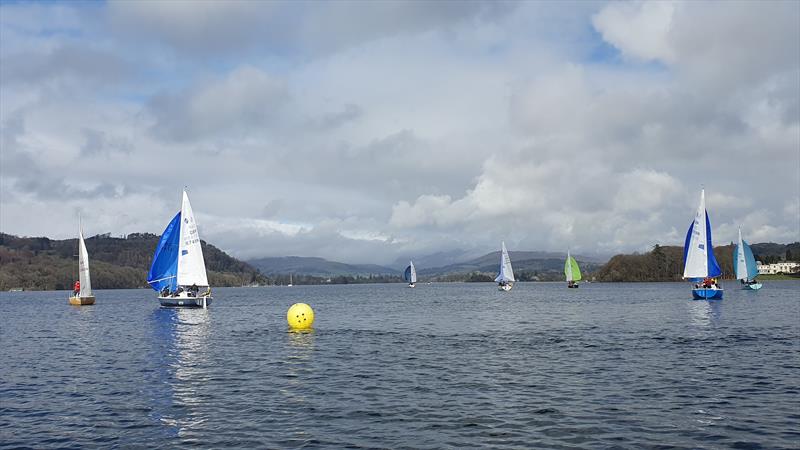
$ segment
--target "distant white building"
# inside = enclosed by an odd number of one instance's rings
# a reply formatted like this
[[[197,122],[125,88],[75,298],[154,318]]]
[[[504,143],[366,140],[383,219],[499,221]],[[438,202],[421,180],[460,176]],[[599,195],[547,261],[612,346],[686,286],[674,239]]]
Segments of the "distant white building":
[[[800,262],[782,262],[771,264],[763,264],[759,261],[757,262],[757,266],[759,274],[766,274],[791,273],[800,272]]]

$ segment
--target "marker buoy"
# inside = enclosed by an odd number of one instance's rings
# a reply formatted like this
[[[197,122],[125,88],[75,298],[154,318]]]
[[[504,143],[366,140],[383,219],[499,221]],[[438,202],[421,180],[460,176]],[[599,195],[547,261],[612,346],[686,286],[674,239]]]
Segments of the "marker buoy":
[[[297,303],[292,305],[287,312],[287,321],[290,328],[294,330],[301,330],[311,328],[314,321],[314,313],[311,307],[304,303]]]

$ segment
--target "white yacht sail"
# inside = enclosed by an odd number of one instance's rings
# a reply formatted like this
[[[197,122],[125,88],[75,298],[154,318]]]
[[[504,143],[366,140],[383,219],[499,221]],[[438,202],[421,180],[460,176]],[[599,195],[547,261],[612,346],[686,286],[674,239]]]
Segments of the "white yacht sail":
[[[513,270],[508,252],[503,241],[501,245],[500,270],[498,275],[495,279],[495,282],[499,282],[501,290],[509,290],[515,280]]]
[[[79,232],[79,278],[80,286],[79,297],[91,297],[93,296],[92,292],[89,266],[88,253],[85,244],[81,225]]]
[[[189,200],[187,193],[183,190],[183,195],[181,211],[181,217],[177,274],[177,284],[181,286],[187,286],[196,285],[199,287],[204,287],[208,286],[207,276],[197,226]]]
[[[749,277],[744,245],[741,232],[741,228],[739,228],[738,233],[738,244],[736,248],[737,254],[735,259],[738,264],[735,264],[736,278],[740,280],[747,280]]]
[[[704,191],[702,189],[700,203],[697,210],[686,245],[686,252],[683,278],[704,278],[709,276],[708,265],[708,251],[706,231],[706,223],[707,221]]]

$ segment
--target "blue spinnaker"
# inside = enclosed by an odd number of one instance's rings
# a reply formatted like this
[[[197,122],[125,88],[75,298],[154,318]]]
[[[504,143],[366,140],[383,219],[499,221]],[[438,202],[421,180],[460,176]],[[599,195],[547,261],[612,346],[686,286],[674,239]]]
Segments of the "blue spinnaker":
[[[154,290],[159,292],[165,287],[169,287],[170,291],[174,291],[177,287],[177,270],[180,230],[181,213],[179,211],[165,229],[157,246],[149,273],[147,281]]]
[[[755,259],[751,249],[748,243],[742,240],[744,253],[747,272],[747,276],[748,280],[753,280],[759,274]],[[738,244],[734,248],[733,268],[736,275],[738,272],[738,258],[735,256],[738,255]]]
[[[411,281],[411,267],[410,265],[405,269],[404,273],[404,277],[405,281],[410,283]]]
[[[721,269],[714,255],[713,250],[711,229],[710,222],[708,216],[707,209],[706,212],[706,238],[708,269],[708,277],[719,277],[722,273]]]

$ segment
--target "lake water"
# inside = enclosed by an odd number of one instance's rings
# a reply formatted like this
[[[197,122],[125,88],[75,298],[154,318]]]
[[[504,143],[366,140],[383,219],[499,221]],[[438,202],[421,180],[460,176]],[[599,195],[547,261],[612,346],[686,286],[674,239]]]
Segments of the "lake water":
[[[0,293],[0,448],[110,447],[391,448],[799,448],[800,432],[800,282],[765,282],[761,292],[742,291],[728,281],[724,301],[692,301],[688,283],[586,284],[574,291],[560,283],[518,283],[510,293],[498,292],[493,284],[422,284],[411,290],[401,284],[214,289],[215,301],[209,310],[161,309],[152,290],[98,291],[95,306],[74,307],[67,304],[67,292]],[[308,333],[287,333],[285,314],[291,304],[302,301],[310,304],[316,312],[315,330]]]

